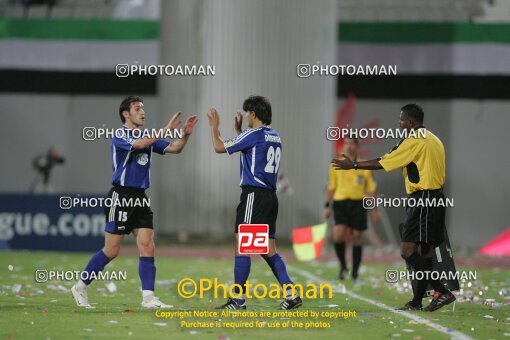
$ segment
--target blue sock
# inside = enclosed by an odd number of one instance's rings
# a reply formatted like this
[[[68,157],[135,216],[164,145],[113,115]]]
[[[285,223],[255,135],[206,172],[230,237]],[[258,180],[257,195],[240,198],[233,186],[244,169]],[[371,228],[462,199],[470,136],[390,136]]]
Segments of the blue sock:
[[[271,257],[266,257],[264,258],[270,267],[273,273],[277,279],[280,284],[280,285],[289,284],[293,284],[293,282],[290,278],[287,272],[286,266],[282,258],[279,253],[277,253]]]
[[[142,290],[147,290],[154,291],[155,283],[156,272],[156,268],[154,262],[154,257],[147,257],[139,256],[139,275],[141,282],[142,286]]]
[[[100,250],[91,258],[84,271],[82,272],[80,277],[83,282],[87,285],[91,283],[93,279],[92,274],[93,272],[96,276],[97,273],[103,270],[106,265],[110,262],[110,259],[106,256],[102,250]]]
[[[244,287],[249,275],[251,267],[251,260],[250,256],[235,256],[235,265],[234,269],[235,283]],[[240,299],[234,299],[237,303],[241,305],[245,303],[245,299],[244,298]],[[236,290],[237,294],[241,293],[237,288]],[[244,288],[242,292],[244,294]]]

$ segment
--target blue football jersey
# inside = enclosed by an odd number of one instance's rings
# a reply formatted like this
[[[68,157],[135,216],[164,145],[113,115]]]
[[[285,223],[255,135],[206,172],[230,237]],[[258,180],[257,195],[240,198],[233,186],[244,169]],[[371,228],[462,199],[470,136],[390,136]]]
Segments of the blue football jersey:
[[[269,126],[261,126],[254,129],[247,129],[237,136],[224,142],[225,149],[229,154],[240,152],[241,159],[240,168],[241,179],[240,186],[251,186],[263,188],[271,190],[276,190],[276,185],[277,181],[282,149],[281,140],[278,132],[273,129]]]
[[[117,186],[146,189],[150,187],[150,173],[151,157],[152,151],[164,155],[164,151],[170,142],[162,139],[158,140],[146,149],[134,149],[132,145],[137,139],[133,137],[132,131],[124,125],[124,136],[120,138],[116,136],[113,139],[110,147],[112,159],[113,175],[112,184]]]

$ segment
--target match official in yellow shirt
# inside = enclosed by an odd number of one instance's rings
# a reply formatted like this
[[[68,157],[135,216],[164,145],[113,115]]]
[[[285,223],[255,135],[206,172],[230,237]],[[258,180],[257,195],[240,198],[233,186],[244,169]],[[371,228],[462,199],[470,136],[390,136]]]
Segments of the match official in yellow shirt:
[[[354,282],[357,278],[362,256],[362,232],[367,229],[367,220],[366,211],[363,206],[363,198],[366,196],[374,196],[376,191],[377,186],[372,174],[372,170],[357,170],[337,171],[331,164],[329,171],[329,178],[324,211],[324,219],[329,220],[331,213],[330,201],[334,201],[332,205],[335,224],[333,228],[332,233],[335,251],[340,263],[340,268],[339,279],[343,281],[348,271],[345,258],[345,234],[346,230],[350,233],[353,245],[352,250],[352,269],[351,276]],[[355,138],[346,138],[344,141],[344,152],[350,159],[358,160],[358,152],[359,140]],[[376,223],[380,218],[376,209],[372,210],[372,217]]]
[[[347,157],[341,160],[337,159],[332,160],[334,167],[339,170],[364,169],[375,170],[384,169],[388,172],[397,169],[402,169],[407,193],[415,199],[438,199],[444,201],[445,197],[442,190],[445,182],[445,151],[441,140],[430,131],[426,130],[424,135],[418,133],[401,140],[392,150],[380,158],[367,161],[357,161]],[[401,230],[401,254],[409,266],[420,272],[424,273],[433,271],[433,249],[443,243],[445,223],[445,206],[431,205],[422,206],[406,207],[407,218]],[[422,275],[424,279],[418,280],[413,299],[404,305],[400,310],[422,310],[422,299],[425,293],[428,281],[438,294],[424,310],[433,311],[453,302],[456,298],[437,278],[432,280],[432,275]],[[401,108],[400,117],[400,127],[408,132],[426,129],[423,125],[424,117],[423,109],[418,104],[407,104]]]

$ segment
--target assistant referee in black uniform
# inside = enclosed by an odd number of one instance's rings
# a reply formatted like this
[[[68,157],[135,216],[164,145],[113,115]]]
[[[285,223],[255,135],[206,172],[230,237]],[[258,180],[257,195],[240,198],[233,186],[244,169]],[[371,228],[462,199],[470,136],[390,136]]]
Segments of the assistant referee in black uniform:
[[[407,194],[414,198],[445,200],[442,190],[445,182],[445,149],[440,139],[431,132],[427,130],[424,138],[418,134],[401,140],[392,150],[385,155],[377,159],[357,162],[344,155],[345,159],[333,159],[332,163],[337,170],[363,169],[375,170],[382,169],[388,172],[402,167]],[[405,261],[417,271],[429,274],[433,269],[433,249],[443,243],[445,223],[445,206],[416,206],[412,208],[406,208],[407,218],[401,230],[401,254]],[[430,275],[423,275],[423,279],[418,281],[412,300],[405,304],[400,310],[422,310],[422,300],[429,282],[437,293],[434,299],[424,310],[434,311],[455,301],[455,296],[437,279],[433,281]],[[423,110],[418,104],[408,104],[401,108],[400,117],[400,127],[408,131],[426,128],[423,126],[424,116]]]

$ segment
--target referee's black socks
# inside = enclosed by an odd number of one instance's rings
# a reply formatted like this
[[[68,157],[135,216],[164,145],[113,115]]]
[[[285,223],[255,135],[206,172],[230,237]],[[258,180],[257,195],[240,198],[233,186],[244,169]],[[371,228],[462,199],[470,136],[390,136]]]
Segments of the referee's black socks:
[[[414,296],[412,302],[413,305],[417,305],[420,304],[425,293],[427,288],[427,284],[430,283],[434,290],[442,294],[445,294],[449,292],[447,288],[443,286],[439,279],[432,280],[430,273],[433,269],[433,257],[424,258],[416,252],[412,253],[406,260],[407,264],[413,267],[417,271],[425,272],[429,272],[428,279],[425,274],[421,280],[416,280],[416,286],[413,290]]]
[[[335,242],[334,245],[335,251],[340,263],[341,269],[342,270],[346,269],[345,250],[345,242]]]
[[[361,262],[362,254],[362,247],[360,244],[359,246],[353,245],[352,252],[353,257],[353,261],[352,278],[355,279],[357,278],[358,274],[358,270]]]
[[[430,278],[433,276],[429,276],[429,280],[428,281],[436,292],[437,292],[444,294],[451,292],[441,283],[439,279],[432,280],[434,279]],[[433,258],[431,257],[429,258],[424,258],[425,267],[426,269],[424,270],[432,272],[433,268]]]
[[[416,282],[415,289],[413,289],[413,298],[411,302],[413,306],[417,306],[421,304],[422,300],[427,288],[428,281],[424,275],[421,280],[415,280]],[[425,271],[427,266],[425,263],[426,262],[424,258],[416,252],[413,252],[406,260],[407,264],[412,267],[417,271]]]

